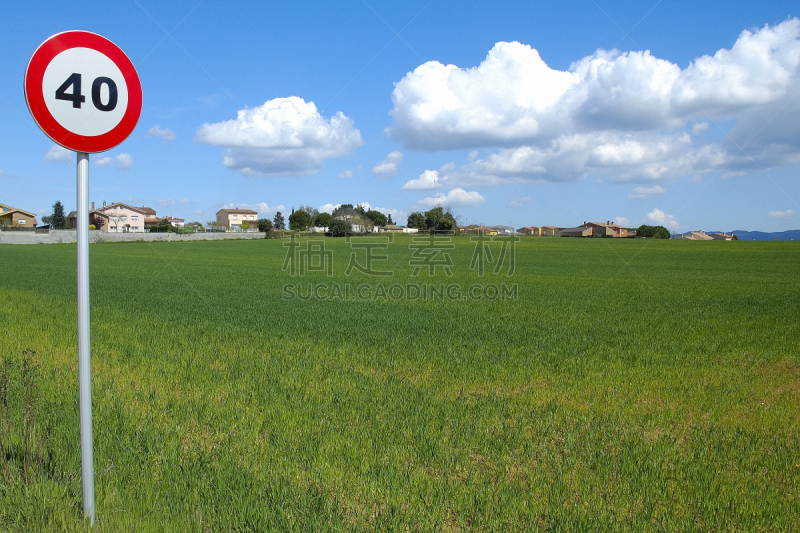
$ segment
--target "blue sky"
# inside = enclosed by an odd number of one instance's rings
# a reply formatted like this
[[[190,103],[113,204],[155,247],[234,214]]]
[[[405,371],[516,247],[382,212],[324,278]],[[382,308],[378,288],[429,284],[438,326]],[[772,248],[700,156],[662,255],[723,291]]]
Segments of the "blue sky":
[[[204,1],[136,2],[31,3],[5,5],[0,31],[0,202],[45,215],[57,199],[75,209],[74,154],[61,153],[34,123],[25,105],[22,82],[28,60],[39,44],[55,33],[78,28],[98,33],[118,44],[135,64],[143,85],[144,103],[138,126],[126,142],[106,153],[91,155],[91,200],[149,205],[161,214],[208,222],[222,206],[254,207],[265,218],[303,204],[325,209],[340,203],[367,203],[404,223],[407,214],[441,203],[451,207],[462,223],[575,226],[586,220],[616,220],[631,225],[664,224],[674,231],[739,229],[777,231],[800,227],[800,20],[796,2],[680,2],[615,2],[604,0],[558,3],[517,2],[379,1],[269,3]]]

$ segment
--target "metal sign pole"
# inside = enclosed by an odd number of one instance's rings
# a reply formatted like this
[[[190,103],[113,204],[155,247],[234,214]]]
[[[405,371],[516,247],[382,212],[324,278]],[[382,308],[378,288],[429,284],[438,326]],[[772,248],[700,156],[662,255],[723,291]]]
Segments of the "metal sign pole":
[[[79,381],[79,399],[83,503],[84,515],[89,517],[93,527],[95,519],[94,478],[93,459],[91,402],[90,329],[89,270],[89,154],[77,151],[77,281],[78,327]]]

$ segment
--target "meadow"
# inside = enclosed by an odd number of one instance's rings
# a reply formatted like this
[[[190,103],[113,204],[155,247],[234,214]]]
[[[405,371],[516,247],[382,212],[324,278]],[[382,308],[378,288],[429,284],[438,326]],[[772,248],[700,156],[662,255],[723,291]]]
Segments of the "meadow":
[[[414,276],[412,238],[397,237],[373,268],[394,274],[383,278],[347,270],[351,254],[366,253],[339,238],[324,241],[333,272],[283,270],[287,251],[282,240],[91,245],[92,372],[97,531],[793,531],[800,521],[800,246],[793,242],[720,242],[523,238],[499,273],[470,270],[476,244],[464,236],[451,239],[452,277],[441,268]],[[83,531],[79,448],[75,245],[0,246],[0,360],[0,531]],[[381,297],[380,285],[455,284],[455,297]],[[516,285],[509,298],[472,297],[467,286]],[[366,298],[331,298],[332,285],[369,286]],[[492,244],[495,263],[501,247]]]

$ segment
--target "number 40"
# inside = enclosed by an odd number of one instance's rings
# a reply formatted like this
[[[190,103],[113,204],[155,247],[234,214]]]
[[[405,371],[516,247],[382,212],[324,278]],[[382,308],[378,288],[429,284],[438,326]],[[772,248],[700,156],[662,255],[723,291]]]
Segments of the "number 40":
[[[107,77],[97,77],[92,84],[92,102],[98,110],[107,112],[115,109],[118,101],[118,92],[116,84],[113,80]],[[86,99],[81,92],[81,84],[82,76],[78,73],[73,73],[55,92],[55,98],[60,100],[71,101],[74,108],[80,109]],[[107,85],[109,94],[108,102],[104,104],[101,99],[101,88],[103,84]],[[71,93],[66,92],[69,87],[73,87]]]

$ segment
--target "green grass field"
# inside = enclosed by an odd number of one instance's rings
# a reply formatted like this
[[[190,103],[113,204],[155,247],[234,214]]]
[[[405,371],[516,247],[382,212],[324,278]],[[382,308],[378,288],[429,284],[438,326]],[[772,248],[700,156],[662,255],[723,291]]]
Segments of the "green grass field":
[[[297,278],[282,270],[287,250],[282,240],[98,245],[91,246],[93,415],[98,531],[143,531],[793,531],[800,522],[800,244],[782,243],[526,238],[517,245],[513,276],[469,271],[474,245],[468,238],[453,238],[453,275],[412,276],[412,239],[399,237],[374,267],[395,272],[393,277],[344,276],[353,248],[342,239],[331,240],[333,278],[316,271]],[[78,409],[75,245],[13,246],[0,246],[0,296],[5,305],[0,327],[0,531],[72,531],[89,529],[82,519]],[[382,298],[378,285],[455,284],[462,289],[457,298]],[[305,286],[368,285],[371,298],[288,298],[284,284]],[[463,299],[466,287],[516,283],[516,299]]]

